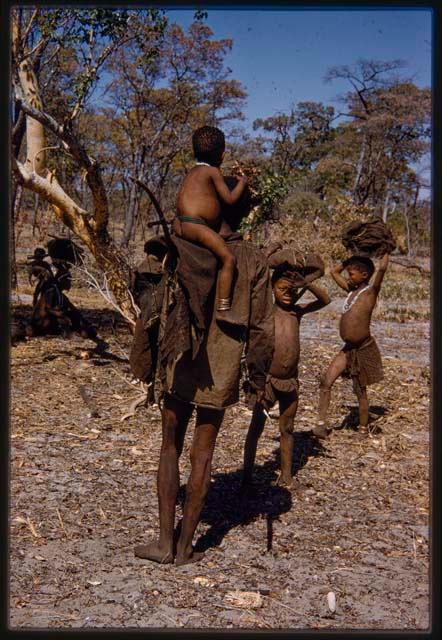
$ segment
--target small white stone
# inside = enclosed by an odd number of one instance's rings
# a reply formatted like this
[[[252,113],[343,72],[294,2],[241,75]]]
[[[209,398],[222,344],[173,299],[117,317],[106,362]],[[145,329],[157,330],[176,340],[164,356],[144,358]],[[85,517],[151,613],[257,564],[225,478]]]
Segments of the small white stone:
[[[336,610],[336,600],[335,593],[331,591],[327,593],[327,601],[328,607],[331,613],[334,613]]]

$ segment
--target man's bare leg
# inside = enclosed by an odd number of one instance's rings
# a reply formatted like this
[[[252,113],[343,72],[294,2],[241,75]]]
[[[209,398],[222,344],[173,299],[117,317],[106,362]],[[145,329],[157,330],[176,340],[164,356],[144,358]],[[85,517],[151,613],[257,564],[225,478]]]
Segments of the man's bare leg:
[[[335,381],[342,373],[345,369],[347,364],[345,352],[341,350],[334,359],[325,373],[321,378],[319,401],[319,424],[313,428],[313,434],[320,438],[327,438],[328,432],[325,423],[329,406],[331,394],[331,389]]]
[[[204,554],[193,552],[192,541],[210,484],[211,464],[217,435],[224,416],[224,411],[220,411],[198,408],[197,411],[195,431],[191,451],[191,472],[186,487],[186,494],[181,531],[177,546],[176,564],[181,565],[199,560]]]
[[[290,394],[285,394],[279,399],[280,413],[279,423],[280,433],[280,444],[281,472],[277,481],[277,485],[290,487],[292,484],[292,465],[293,455],[294,437],[293,433],[294,429],[294,420],[298,406],[298,402],[297,391]]]
[[[158,541],[153,541],[145,545],[139,545],[135,547],[135,555],[140,558],[147,559],[161,563],[173,563],[173,537],[175,518],[176,501],[179,488],[179,460],[182,450],[186,431],[193,409],[192,405],[180,402],[166,395],[162,412],[162,442],[157,479],[157,486],[159,509],[160,530]]]
[[[244,448],[244,461],[242,483],[243,488],[250,484],[255,460],[258,441],[263,431],[266,421],[266,417],[263,411],[263,405],[256,402],[255,404],[251,421],[246,438]]]

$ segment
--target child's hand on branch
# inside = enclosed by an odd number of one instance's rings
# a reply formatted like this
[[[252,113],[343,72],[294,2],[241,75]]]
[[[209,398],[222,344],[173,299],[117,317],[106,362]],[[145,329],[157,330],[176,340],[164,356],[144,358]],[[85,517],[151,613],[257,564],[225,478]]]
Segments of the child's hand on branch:
[[[331,266],[330,272],[340,274],[344,269],[345,268],[342,262],[340,263],[338,263]]]

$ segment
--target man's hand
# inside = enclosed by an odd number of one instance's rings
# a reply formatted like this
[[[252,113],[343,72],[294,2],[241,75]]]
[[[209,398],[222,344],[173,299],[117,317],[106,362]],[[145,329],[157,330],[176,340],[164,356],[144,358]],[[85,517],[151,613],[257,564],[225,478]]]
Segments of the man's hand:
[[[261,404],[263,403],[265,395],[265,389],[257,389],[256,392],[256,403]]]

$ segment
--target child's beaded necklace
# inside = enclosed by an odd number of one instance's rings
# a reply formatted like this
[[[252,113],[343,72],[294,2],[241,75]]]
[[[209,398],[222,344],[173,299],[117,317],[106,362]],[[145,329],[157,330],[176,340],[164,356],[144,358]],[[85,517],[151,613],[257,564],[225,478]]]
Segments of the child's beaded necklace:
[[[349,299],[353,292],[350,292],[344,302],[343,305],[342,309],[343,313],[345,313],[350,310],[360,295],[372,285],[367,285],[364,287],[359,291],[357,293],[350,301]]]

